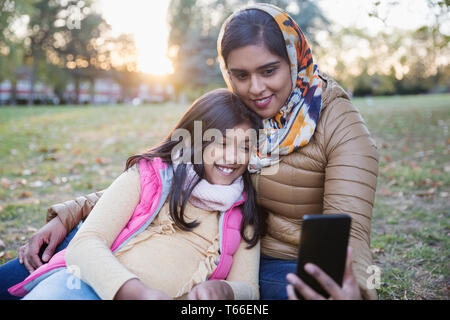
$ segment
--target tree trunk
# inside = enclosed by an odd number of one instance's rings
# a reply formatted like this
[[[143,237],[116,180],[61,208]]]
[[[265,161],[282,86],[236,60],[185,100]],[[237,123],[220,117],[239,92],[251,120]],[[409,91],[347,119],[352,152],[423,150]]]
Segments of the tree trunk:
[[[90,80],[90,85],[89,89],[90,97],[90,104],[94,104],[95,100],[95,78],[92,77],[88,80]]]
[[[11,95],[10,102],[12,106],[16,106],[17,104],[17,79],[15,79],[11,81]]]
[[[75,76],[75,103],[77,106],[80,102],[80,81],[78,76]]]
[[[34,103],[33,99],[35,82],[36,78],[37,67],[37,63],[35,59],[33,62],[30,78],[30,87],[28,99],[28,105],[32,105]]]

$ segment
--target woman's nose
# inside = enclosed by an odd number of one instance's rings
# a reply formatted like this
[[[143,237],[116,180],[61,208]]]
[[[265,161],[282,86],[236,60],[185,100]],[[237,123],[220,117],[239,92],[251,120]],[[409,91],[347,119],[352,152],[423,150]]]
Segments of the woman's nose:
[[[265,89],[264,81],[258,76],[257,75],[253,75],[250,80],[250,86],[249,93],[253,96],[258,97]]]

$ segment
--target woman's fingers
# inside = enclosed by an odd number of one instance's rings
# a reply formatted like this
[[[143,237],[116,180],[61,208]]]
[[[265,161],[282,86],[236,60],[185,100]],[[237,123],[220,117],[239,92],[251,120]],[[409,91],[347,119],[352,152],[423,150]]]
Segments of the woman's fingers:
[[[288,300],[299,300],[295,292],[294,287],[293,285],[289,284],[286,288],[287,292]]]
[[[24,250],[25,245],[23,246],[21,246],[18,251],[18,259],[20,264],[23,264],[24,262],[23,263],[24,259]]]
[[[344,282],[346,279],[353,278],[352,263],[352,249],[349,245],[347,248],[347,255],[345,268],[344,275]]]
[[[304,299],[309,300],[324,300],[324,297],[316,292],[300,279],[297,275],[290,273],[289,273],[286,278],[291,284],[295,289],[297,289]]]
[[[317,266],[313,264],[309,263],[308,262],[305,266],[305,270],[320,283],[324,290],[328,292],[333,299],[341,299],[342,293],[342,289],[333,279]]]

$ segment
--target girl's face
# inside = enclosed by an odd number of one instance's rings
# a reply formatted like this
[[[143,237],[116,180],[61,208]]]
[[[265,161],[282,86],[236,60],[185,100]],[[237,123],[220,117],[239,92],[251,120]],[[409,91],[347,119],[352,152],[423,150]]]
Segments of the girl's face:
[[[204,167],[207,181],[212,184],[223,185],[228,185],[232,184],[234,180],[241,176],[247,168],[249,160],[249,154],[251,146],[249,136],[242,133],[251,128],[250,124],[245,123],[235,127],[231,130],[227,130],[226,134],[227,135],[217,139],[205,148],[203,153]]]
[[[257,113],[261,118],[265,119],[274,117],[287,100],[292,90],[292,83],[289,64],[279,56],[272,53],[263,45],[249,45],[234,50],[228,55],[227,66],[228,70],[233,87],[235,91],[249,108]]]

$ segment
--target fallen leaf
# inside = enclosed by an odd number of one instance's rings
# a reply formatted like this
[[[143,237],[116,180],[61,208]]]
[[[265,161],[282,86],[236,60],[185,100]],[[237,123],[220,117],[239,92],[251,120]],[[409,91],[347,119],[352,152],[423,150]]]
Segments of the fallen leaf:
[[[53,161],[60,161],[58,160],[62,157],[61,156],[54,154],[49,154],[48,156],[44,158],[44,160]]]
[[[26,230],[26,232],[34,233],[38,231],[37,230],[35,227],[29,226],[28,226]]]
[[[23,170],[21,174],[25,176],[28,176],[32,174],[32,171],[28,169],[24,170]]]
[[[419,185],[430,185],[434,182],[429,178],[427,178],[425,179],[420,181]]]
[[[96,157],[96,162],[99,164],[104,165],[102,164],[106,164],[110,162],[110,160],[105,158],[99,157],[97,159]]]
[[[3,257],[4,259],[9,260],[10,260],[16,257],[15,251],[9,250],[11,251],[6,251]]]
[[[35,188],[39,188],[44,186],[44,182],[43,182],[39,180],[35,181],[29,184],[29,186]]]
[[[435,188],[432,188],[428,189],[428,190],[417,193],[418,196],[431,196],[435,194],[436,190]]]
[[[375,247],[373,248],[371,249],[373,250],[371,250],[373,254],[377,254],[382,253],[385,251],[381,248]]]
[[[77,168],[73,167],[71,168],[70,169],[70,173],[73,173],[71,174],[77,175],[81,173],[81,171]]]
[[[8,189],[11,183],[10,180],[9,180],[6,178],[2,178],[0,182],[3,188]]]
[[[392,195],[392,191],[391,191],[387,189],[382,189],[380,190],[379,190],[378,194],[385,196],[389,196]]]
[[[80,149],[76,149],[72,151],[72,154],[77,155],[81,154],[82,152],[82,150]]]
[[[32,193],[28,191],[23,191],[20,196],[20,198],[27,198],[32,196]]]
[[[433,187],[441,187],[443,184],[443,182],[441,181],[434,181],[432,184]]]
[[[439,170],[434,168],[431,168],[430,171],[431,174],[440,175],[443,173]]]
[[[417,162],[411,161],[408,163],[410,168],[414,170],[417,169],[421,168],[420,167]]]

